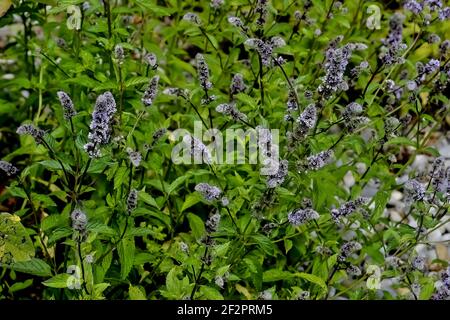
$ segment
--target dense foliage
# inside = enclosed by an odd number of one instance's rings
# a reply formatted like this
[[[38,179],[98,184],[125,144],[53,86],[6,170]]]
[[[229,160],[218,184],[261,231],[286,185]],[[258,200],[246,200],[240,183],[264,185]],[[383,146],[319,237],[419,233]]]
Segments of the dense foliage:
[[[1,0],[0,13],[0,299],[447,299],[450,295],[449,248],[450,154],[447,141],[450,73],[449,4],[439,0],[375,1],[293,0],[187,0]],[[251,163],[252,153],[246,153],[244,163],[217,163],[213,150],[218,138],[193,135],[198,123],[203,130],[215,128],[225,135],[227,128],[257,133],[262,162]],[[196,163],[174,162],[173,150],[181,144],[188,148]],[[252,136],[246,136],[235,144],[249,148]]]

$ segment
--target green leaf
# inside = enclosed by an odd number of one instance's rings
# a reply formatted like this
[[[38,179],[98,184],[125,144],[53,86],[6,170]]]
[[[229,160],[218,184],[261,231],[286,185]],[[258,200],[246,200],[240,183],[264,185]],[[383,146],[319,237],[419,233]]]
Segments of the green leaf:
[[[126,183],[126,178],[128,170],[128,168],[123,166],[118,168],[114,176],[114,189],[118,189],[122,184]]]
[[[134,238],[124,238],[120,243],[118,246],[118,251],[121,267],[120,276],[121,274],[121,279],[125,279],[127,277],[133,266],[135,250],[135,245]]]
[[[58,161],[54,160],[44,160],[37,163],[39,163],[40,164],[51,171],[57,171],[62,170],[61,164]],[[70,166],[66,163],[62,162],[62,163],[64,167],[68,172],[72,172],[72,170]]]
[[[273,282],[277,281],[288,280],[295,277],[295,274],[287,271],[285,271],[278,269],[269,269],[271,270],[266,270],[263,274],[263,282]]]
[[[312,274],[302,273],[296,273],[295,275],[319,286],[325,291],[327,290],[327,287],[323,279],[320,278]]]
[[[170,185],[167,190],[167,192],[169,195],[177,189],[188,177],[186,175],[184,176],[179,177],[173,181]]]
[[[9,293],[13,293],[27,288],[33,284],[33,279],[28,279],[23,282],[17,282],[12,285],[8,290]]]
[[[34,258],[33,259],[26,261],[17,262],[10,265],[2,263],[0,263],[0,267],[5,267],[11,269],[15,271],[29,274],[44,277],[48,277],[52,275],[51,267],[44,261],[40,259]]]
[[[201,298],[207,300],[223,300],[224,298],[220,292],[217,289],[210,287],[202,285],[199,290]]]
[[[315,275],[301,272],[293,273],[277,269],[271,269],[263,272],[263,282],[273,282],[278,281],[287,280],[298,277],[304,279],[321,287],[323,290],[327,290],[327,287],[324,281],[319,277]]]
[[[55,288],[67,288],[68,286],[68,280],[72,276],[66,273],[64,274],[59,274],[41,283],[48,287]]]
[[[138,194],[138,198],[148,204],[159,209],[159,207],[154,198],[150,195],[149,194],[142,191],[141,190]]]
[[[12,215],[8,213],[0,213],[0,261],[5,263],[26,261],[35,256],[35,249],[32,241],[25,228],[22,224],[20,218],[16,215]]]
[[[125,81],[125,85],[127,88],[146,83],[149,83],[149,79],[146,77],[135,77],[130,79],[129,79]]]
[[[147,300],[144,289],[140,287],[130,285],[128,293],[129,293],[129,299],[132,300]]]
[[[205,233],[205,228],[203,220],[195,214],[189,213],[187,216],[188,222],[189,220],[189,225],[192,231],[193,236],[197,239],[201,238]]]
[[[202,197],[197,193],[192,193],[187,195],[185,200],[180,211],[180,213],[191,207],[201,201]]]

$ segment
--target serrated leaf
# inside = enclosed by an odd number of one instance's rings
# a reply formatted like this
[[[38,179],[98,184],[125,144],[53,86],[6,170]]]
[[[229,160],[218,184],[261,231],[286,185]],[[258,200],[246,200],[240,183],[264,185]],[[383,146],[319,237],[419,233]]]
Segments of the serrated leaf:
[[[135,245],[134,238],[124,238],[120,243],[118,246],[118,252],[120,261],[121,269],[120,273],[121,279],[125,279],[127,277],[133,266],[135,250]]]
[[[67,288],[68,286],[68,281],[71,276],[71,275],[66,273],[64,274],[59,274],[41,283],[48,287],[55,288]]]
[[[20,217],[6,213],[0,213],[0,240],[1,238],[0,246],[0,262],[8,263],[15,262],[26,261],[34,257],[35,251],[33,243],[24,226],[22,225]]]
[[[191,213],[187,215],[187,218],[189,222],[189,225],[192,231],[193,236],[197,239],[201,238],[204,234],[205,232],[205,228],[203,220],[201,218],[194,214]]]
[[[27,261],[23,261],[11,264],[0,263],[0,267],[5,267],[11,269],[15,271],[43,277],[48,277],[52,275],[51,267],[44,261],[40,259],[34,258]]]

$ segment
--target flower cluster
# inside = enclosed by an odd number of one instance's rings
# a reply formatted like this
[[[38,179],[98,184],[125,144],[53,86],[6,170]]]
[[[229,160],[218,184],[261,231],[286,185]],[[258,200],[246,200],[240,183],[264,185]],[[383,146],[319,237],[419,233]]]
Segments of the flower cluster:
[[[126,150],[128,154],[130,162],[131,162],[134,167],[138,167],[140,164],[142,160],[142,156],[141,153],[130,148],[126,148],[128,149]]]
[[[278,165],[278,170],[273,175],[269,175],[267,179],[267,186],[270,188],[274,188],[282,184],[284,181],[288,173],[288,161],[286,160],[281,160]]]
[[[64,111],[64,117],[67,121],[68,120],[70,119],[77,114],[72,101],[68,94],[63,91],[58,91],[57,94]]]
[[[287,136],[290,148],[296,145],[297,142],[305,138],[308,132],[316,125],[317,121],[317,110],[314,104],[309,104],[297,119],[294,124],[293,131],[287,133]]]
[[[138,191],[135,189],[131,189],[127,198],[127,210],[130,215],[136,208],[137,206],[138,195]]]
[[[152,68],[156,68],[157,66],[157,58],[155,54],[153,53],[146,53],[144,57],[144,61]]]
[[[205,90],[212,88],[212,84],[209,79],[210,75],[209,74],[209,69],[207,64],[202,54],[198,53],[196,56],[198,75],[201,87]]]
[[[207,147],[198,139],[197,138],[190,135],[187,135],[183,137],[183,142],[189,146],[190,154],[190,155],[194,157],[195,160],[202,160],[207,163],[210,163],[212,160],[211,154]]]
[[[296,209],[292,211],[288,214],[288,220],[292,225],[296,227],[301,225],[307,222],[307,221],[314,220],[319,218],[319,214],[314,210],[310,208],[305,208],[307,209]]]
[[[309,156],[307,159],[308,165],[308,169],[311,170],[317,170],[323,167],[328,164],[331,160],[333,155],[333,151],[331,150],[326,150],[314,155]]]
[[[233,120],[237,121],[240,120],[244,120],[244,122],[247,118],[247,116],[236,108],[235,103],[223,103],[225,104],[220,104],[216,107],[216,111],[225,115],[226,115],[230,116]]]
[[[244,82],[244,80],[242,74],[238,73],[233,76],[230,87],[230,93],[231,95],[235,95],[246,90],[246,86]]]
[[[329,98],[334,93],[338,91],[346,91],[348,88],[348,83],[345,81],[344,76],[350,58],[354,50],[365,50],[367,46],[360,43],[349,43],[339,48],[336,47],[336,43],[338,43],[341,38],[337,38],[329,47],[326,53],[326,60],[324,66],[326,73],[322,80],[322,84],[319,86],[318,90],[325,98]]]
[[[18,173],[18,169],[10,163],[2,160],[0,160],[0,170],[4,171],[7,176],[12,176]]]
[[[367,203],[367,199],[362,197],[360,197],[353,201],[349,201],[340,206],[338,209],[332,209],[331,211],[331,215],[334,221],[337,222],[343,217],[347,217],[353,213],[360,207],[366,203]]]
[[[35,140],[36,143],[39,144],[43,143],[43,138],[45,134],[45,133],[42,129],[38,128],[31,124],[23,124],[25,125],[21,125],[17,130],[16,133],[20,135],[28,135],[32,136]]]
[[[252,38],[246,40],[245,43],[248,46],[255,49],[259,54],[261,58],[262,64],[265,66],[271,66],[271,60],[273,57],[273,49],[276,48],[281,47],[286,45],[285,41],[280,37],[272,37],[269,41],[264,41],[260,39]]]
[[[436,284],[437,291],[432,297],[433,300],[446,300],[450,298],[450,267],[447,267],[447,269],[441,273],[441,279]]]
[[[340,249],[340,253],[337,259],[339,262],[343,262],[353,253],[362,249],[362,247],[360,243],[354,241],[350,241],[343,244]]]
[[[80,209],[76,209],[72,212],[71,216],[72,224],[72,228],[82,234],[86,232],[87,225],[88,221],[86,214],[81,210]]]
[[[200,17],[195,13],[189,12],[183,16],[183,20],[184,20],[197,25],[201,25],[201,21]]]
[[[91,158],[99,157],[100,155],[99,147],[102,145],[106,145],[110,141],[111,129],[110,125],[117,110],[115,101],[113,96],[110,92],[106,92],[97,98],[94,110],[92,114],[92,120],[90,126],[90,131],[88,137],[89,142],[83,146],[85,150]]]
[[[211,215],[206,222],[205,225],[207,233],[212,233],[217,231],[221,218],[220,214],[218,213],[214,213],[216,214]]]
[[[205,199],[205,200],[210,201],[219,200],[222,193],[222,191],[218,187],[210,185],[207,183],[200,183],[195,186],[195,190],[201,194]]]
[[[147,107],[151,106],[157,94],[158,90],[158,88],[159,76],[155,75],[150,81],[149,85],[145,91],[143,96],[142,99],[142,103]]]
[[[421,183],[414,179],[407,181],[404,186],[405,200],[406,204],[410,204],[414,202],[423,200],[425,196],[425,188]]]
[[[390,29],[388,36],[382,40],[384,46],[383,51],[380,55],[381,61],[387,66],[395,64],[401,64],[404,62],[404,58],[400,56],[401,51],[406,50],[406,45],[402,42],[403,38],[402,34],[403,30],[403,22],[405,17],[399,13],[395,13],[390,19],[389,23]]]

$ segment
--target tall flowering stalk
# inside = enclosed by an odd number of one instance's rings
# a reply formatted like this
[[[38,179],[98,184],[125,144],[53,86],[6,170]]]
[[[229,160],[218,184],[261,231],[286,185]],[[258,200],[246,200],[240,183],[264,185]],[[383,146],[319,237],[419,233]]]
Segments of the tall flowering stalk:
[[[100,156],[100,147],[109,143],[112,129],[111,124],[114,116],[117,110],[115,100],[113,96],[110,92],[106,92],[97,98],[94,110],[92,114],[92,120],[90,126],[90,131],[88,135],[88,143],[84,145],[84,149],[88,154],[90,158],[96,158]]]

